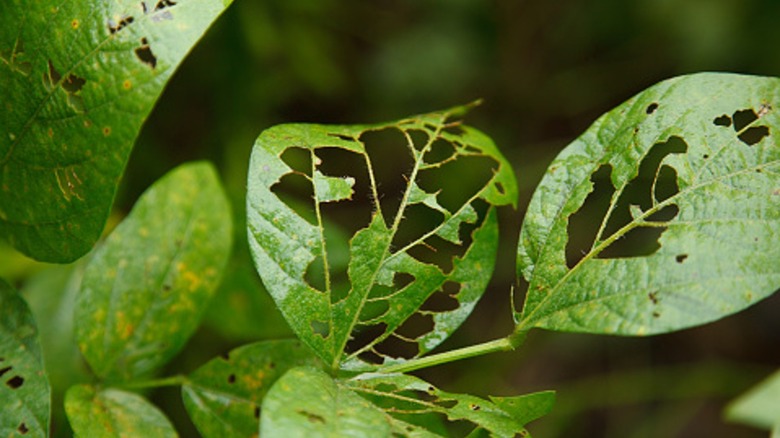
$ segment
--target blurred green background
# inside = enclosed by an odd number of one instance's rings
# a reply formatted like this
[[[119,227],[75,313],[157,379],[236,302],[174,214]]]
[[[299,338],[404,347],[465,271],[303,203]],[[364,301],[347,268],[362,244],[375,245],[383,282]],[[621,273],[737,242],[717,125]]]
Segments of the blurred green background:
[[[254,139],[264,129],[281,122],[357,123],[386,121],[484,98],[486,102],[468,116],[469,123],[490,134],[515,167],[521,188],[520,209],[502,211],[503,240],[493,284],[469,321],[443,348],[453,348],[503,336],[511,330],[509,295],[515,285],[514,248],[524,208],[547,165],[561,149],[589,126],[599,115],[652,84],[672,76],[701,71],[724,71],[780,76],[779,34],[780,2],[771,0],[562,0],[558,1],[390,0],[235,0],[175,75],[146,124],[133,152],[116,204],[117,218],[126,213],[143,190],[174,166],[188,160],[209,159],[218,165],[242,222],[248,159]],[[534,332],[518,351],[451,364],[420,373],[446,390],[505,396],[546,389],[558,389],[558,402],[552,414],[529,427],[538,437],[753,437],[767,434],[721,421],[723,404],[780,365],[780,297],[776,296],[738,315],[708,326],[669,335],[637,339]],[[236,257],[203,327],[169,370],[191,371],[214,355],[253,340],[290,335],[289,331],[263,291],[249,259],[243,225],[238,223]],[[175,390],[160,390],[152,395],[172,417],[183,436],[194,436]],[[2,253],[4,274],[23,286],[23,279],[41,267]],[[41,288],[31,280],[27,289]]]

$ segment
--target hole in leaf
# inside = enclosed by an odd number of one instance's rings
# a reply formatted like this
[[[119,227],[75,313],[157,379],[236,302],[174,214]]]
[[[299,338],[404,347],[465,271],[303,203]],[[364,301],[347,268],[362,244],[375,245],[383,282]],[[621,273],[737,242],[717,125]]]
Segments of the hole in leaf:
[[[6,373],[12,369],[12,367],[11,366],[7,366],[9,367],[0,368],[0,377],[1,377]]]
[[[53,88],[58,84],[61,79],[61,76],[54,66],[51,60],[48,60],[48,82],[49,88]]]
[[[716,126],[729,127],[730,127],[732,123],[732,118],[727,115],[724,114],[714,119],[713,122]]]
[[[421,151],[427,144],[430,138],[429,134],[426,131],[413,129],[406,131],[407,135],[411,138],[415,149]]]
[[[259,419],[260,417],[261,411],[259,406],[256,405],[254,406],[253,415],[255,419]]]
[[[360,313],[359,319],[361,323],[365,323],[380,317],[387,313],[389,309],[389,304],[388,300],[373,300],[371,301],[367,301]]]
[[[766,126],[758,126],[749,128],[742,133],[738,135],[739,140],[740,140],[747,145],[751,146],[756,144],[769,135],[769,128]]]
[[[20,423],[17,429],[18,432],[23,435],[27,434],[29,431],[29,429],[23,421],[22,423]]]
[[[646,113],[649,115],[652,114],[658,109],[659,105],[660,104],[653,102],[655,103],[651,103],[646,109]]]
[[[608,220],[602,239],[612,235],[634,220],[633,214],[640,214],[679,192],[676,179],[676,172],[669,166],[659,167],[664,158],[670,154],[687,152],[687,145],[681,137],[671,137],[667,142],[654,144],[640,164],[638,175],[625,186]],[[667,227],[649,226],[638,226],[617,239],[599,254],[597,258],[633,257],[653,254],[660,246],[657,240]],[[643,219],[649,222],[663,222],[672,220],[678,214],[678,208],[672,204]]]
[[[649,300],[655,305],[656,305],[659,303],[659,299],[657,295],[657,292],[651,292],[647,294]]]
[[[455,148],[450,142],[440,139],[438,139],[432,144],[430,149],[424,154],[424,162],[428,164],[440,163],[454,156],[456,152]]]
[[[167,7],[175,6],[176,2],[172,0],[159,0],[155,6],[154,11],[158,11],[163,9]]]
[[[601,222],[607,213],[614,188],[610,180],[611,166],[607,164],[601,166],[591,176],[591,181],[593,185],[593,189],[577,212],[570,216],[567,231],[569,238],[566,248],[567,267],[572,268],[591,250]]]
[[[289,147],[282,152],[279,158],[293,170],[303,174],[311,176],[312,170],[311,152],[305,148],[297,147]]]
[[[22,377],[17,375],[8,380],[6,383],[9,388],[14,389],[14,390],[19,388],[23,385],[24,381]]]
[[[414,159],[408,145],[407,140],[401,131],[395,128],[389,128],[376,131],[368,131],[362,134],[360,138],[364,145],[371,161],[381,208],[386,223],[391,225],[394,221],[404,193],[407,188],[414,163]]]
[[[313,333],[323,338],[327,338],[330,333],[329,323],[315,320],[312,320],[310,324]]]
[[[434,328],[434,324],[433,317],[429,314],[414,313],[405,320],[394,332],[406,338],[416,339],[425,334],[431,332]]]
[[[394,336],[390,336],[374,347],[379,354],[396,358],[403,358],[408,359],[417,356],[419,353],[419,347],[417,343],[404,340]]]
[[[369,299],[376,300],[381,298],[386,297],[394,293],[397,290],[393,287],[387,286],[377,283],[375,283],[372,288],[368,296]]]
[[[346,350],[350,352],[356,351],[371,343],[381,336],[384,335],[387,329],[387,324],[383,322],[382,323],[370,325],[358,325],[356,326],[351,339],[347,343]]]
[[[366,227],[371,221],[373,209],[370,203],[371,191],[365,158],[363,155],[340,148],[334,147],[317,148],[315,152],[317,169],[325,176],[343,178],[348,177],[353,179],[351,200],[344,200],[337,202],[320,203],[321,214],[326,225],[326,233],[332,224],[351,237],[357,231]],[[335,243],[329,241],[328,245]]]
[[[73,94],[78,92],[82,89],[86,82],[86,80],[73,74],[69,74],[68,76],[62,84],[63,89],[70,94]]]
[[[505,190],[503,184],[499,183],[501,182],[496,182],[495,185],[496,190],[501,194],[505,194]]]
[[[443,286],[441,290],[434,293],[426,300],[420,308],[422,310],[437,312],[443,312],[456,310],[460,307],[460,303],[455,297],[460,290],[460,284],[448,280]]]
[[[325,279],[324,266],[322,257],[318,256],[309,265],[304,276],[304,280],[308,285],[317,290],[323,292],[327,290]]]
[[[453,267],[453,259],[456,257],[462,257],[465,253],[468,245],[456,245],[438,236],[434,235],[426,239],[425,241],[410,248],[406,253],[423,263],[435,265],[444,273],[448,273],[452,271]]]
[[[367,363],[374,364],[381,364],[384,360],[382,356],[375,352],[371,350],[367,350],[358,355],[361,360]]]
[[[289,173],[282,176],[279,181],[269,188],[274,194],[291,209],[312,225],[316,225],[317,222],[313,199],[314,195],[312,181],[305,176],[299,173]]]
[[[140,61],[154,69],[157,64],[157,58],[153,53],[150,47],[146,38],[141,38],[141,46],[140,46],[133,50],[135,54]]]
[[[119,22],[115,22],[113,19],[109,19],[107,24],[110,34],[114,34],[118,32],[126,27],[130,24],[134,22],[134,17],[127,15],[120,17]]]
[[[397,232],[393,238],[392,247],[396,249],[401,249],[414,242],[416,242],[427,233],[434,229],[444,221],[444,216],[442,212],[433,209],[423,204],[414,204],[406,207],[403,218],[400,223]]]
[[[758,115],[751,109],[745,109],[737,111],[733,114],[734,130],[739,132],[758,119]]]
[[[404,288],[410,284],[415,281],[415,277],[409,273],[397,272],[394,276],[393,281],[393,285],[396,290],[400,290]]]
[[[679,263],[683,263],[688,257],[688,255],[686,254],[680,254],[675,257],[676,262]]]
[[[230,384],[234,384],[236,381],[236,375],[234,374],[230,374],[227,379],[227,382]]]
[[[450,409],[456,406],[458,401],[454,400],[447,400],[439,399],[441,400],[437,400],[434,402],[436,405],[446,409]]]
[[[440,167],[426,169],[419,172],[417,182],[419,187],[429,193],[441,192],[437,197],[439,204],[451,213],[455,212],[476,194],[484,188],[493,176],[499,163],[490,157],[479,155],[464,156],[460,155]]]

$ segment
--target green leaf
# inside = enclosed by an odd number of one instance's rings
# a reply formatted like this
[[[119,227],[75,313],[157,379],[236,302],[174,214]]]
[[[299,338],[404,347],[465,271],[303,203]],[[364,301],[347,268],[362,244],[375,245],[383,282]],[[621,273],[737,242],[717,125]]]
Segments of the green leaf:
[[[316,365],[316,361],[312,353],[299,341],[266,341],[239,347],[223,357],[215,358],[192,373],[187,382],[182,388],[182,395],[185,406],[193,422],[204,437],[251,436],[256,433],[259,427],[260,407],[263,399],[275,381],[291,368],[306,365]]]
[[[232,235],[230,207],[214,168],[208,163],[202,162],[180,166],[155,183],[138,201],[129,215],[96,251],[85,270],[81,291],[76,308],[76,334],[80,349],[95,373],[102,378],[130,379],[149,372],[167,362],[184,344],[196,328],[217,286],[230,252]]]
[[[725,416],[730,421],[737,422],[768,430],[773,430],[780,427],[780,371],[777,371],[769,377],[729,404],[725,410]]]
[[[260,435],[266,437],[366,437],[381,437],[390,436],[391,426],[386,417],[380,410],[347,388],[340,386],[328,375],[316,368],[300,367],[289,371],[277,381],[268,393],[262,404],[262,415],[260,425]]]
[[[75,436],[88,437],[119,437],[142,436],[149,438],[166,437],[177,437],[177,433],[169,421],[162,412],[144,398],[139,395],[111,388],[100,390],[88,385],[78,385],[72,387],[67,391],[65,401],[65,408]]]
[[[171,75],[191,48],[231,0],[178,1],[126,0],[110,1],[82,0],[56,3],[6,0],[0,9],[0,93],[3,97],[3,116],[0,122],[0,234],[19,250],[36,259],[57,262],[70,262],[86,253],[98,239],[108,216],[116,189],[138,132]]]
[[[498,238],[495,206],[516,204],[517,190],[512,169],[488,137],[456,120],[470,108],[461,107],[389,123],[357,126],[279,125],[263,132],[254,146],[250,165],[247,201],[249,240],[255,263],[266,287],[297,335],[332,368],[364,369],[421,356],[445,340],[469,314],[486,287],[494,267]],[[331,229],[352,229],[344,240]],[[348,254],[348,262],[340,269],[339,254]]]
[[[516,315],[518,332],[537,327],[555,330],[628,335],[645,335],[667,332],[709,322],[738,311],[770,295],[780,287],[780,244],[780,149],[776,136],[780,127],[780,79],[723,74],[707,73],[674,78],[651,87],[600,118],[553,161],[532,199],[522,230],[518,251],[518,270],[530,284],[522,313]],[[595,185],[606,189],[609,206],[585,218],[598,226],[581,253],[571,248],[578,236],[569,233],[573,216],[583,214]]]
[[[50,414],[50,387],[45,373],[38,333],[33,316],[24,300],[4,281],[0,279],[0,404],[1,408],[0,423],[0,436],[7,437],[23,436],[28,437],[48,437]]]
[[[356,392],[366,397],[391,415],[399,416],[408,421],[415,416],[434,414],[444,415],[451,422],[463,420],[472,423],[475,427],[487,430],[493,435],[504,437],[526,436],[525,424],[548,413],[554,402],[554,393],[550,391],[516,397],[491,397],[492,402],[471,395],[450,393],[443,391],[416,377],[402,374],[373,374],[367,373],[347,381],[346,384]]]

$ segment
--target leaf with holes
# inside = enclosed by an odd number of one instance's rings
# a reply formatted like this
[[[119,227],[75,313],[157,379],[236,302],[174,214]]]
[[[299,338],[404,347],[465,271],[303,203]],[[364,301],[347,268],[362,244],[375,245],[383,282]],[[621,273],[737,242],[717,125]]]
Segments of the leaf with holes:
[[[98,239],[108,216],[117,185],[138,132],[171,75],[191,48],[231,0],[120,0],[111,2],[84,0],[54,3],[5,0],[0,7],[0,93],[4,98],[0,125],[0,236],[31,257],[46,261],[69,262],[86,253]]]
[[[295,332],[332,368],[367,369],[376,364],[396,362],[425,354],[449,336],[470,313],[490,278],[495,261],[498,235],[495,206],[515,204],[517,195],[516,182],[511,167],[487,136],[457,121],[470,107],[459,108],[418,116],[391,123],[353,126],[281,125],[262,132],[255,145],[250,164],[247,202],[249,238],[255,263],[265,285]],[[331,223],[349,231],[349,241],[333,237]],[[338,254],[349,254],[345,269],[338,269]]]
[[[9,437],[21,436],[38,437],[48,437],[50,410],[50,387],[45,373],[38,333],[32,313],[23,299],[4,281],[0,279],[0,404],[2,412],[0,416],[0,436]]]
[[[514,397],[490,397],[491,401],[465,394],[458,394],[445,392],[414,376],[398,374],[364,374],[346,382],[347,386],[368,399],[395,418],[399,418],[409,423],[417,424],[414,417],[432,414],[443,415],[449,422],[464,421],[471,423],[475,428],[487,430],[494,436],[506,437],[525,436],[529,433],[523,427],[528,423],[548,413],[551,409],[555,399],[555,392],[549,391]]]
[[[177,437],[176,431],[162,412],[144,398],[136,394],[110,388],[101,390],[88,385],[72,386],[67,392],[65,399],[65,409],[75,436],[90,437],[102,437],[109,438],[116,437],[143,436],[149,438]]]
[[[144,193],[128,216],[96,251],[85,270],[76,308],[76,334],[80,349],[95,373],[102,378],[130,379],[149,372],[167,362],[184,344],[194,331],[214,292],[229,256],[232,236],[232,221],[229,203],[214,168],[208,163],[202,162],[183,165],[170,172]]]
[[[667,332],[709,322],[738,311],[772,294],[780,285],[780,149],[777,137],[780,127],[780,79],[724,74],[706,73],[675,78],[651,87],[603,116],[553,161],[533,197],[520,234],[518,270],[530,284],[522,313],[515,314],[518,333],[536,326],[554,330],[631,335],[645,335]],[[572,227],[577,222],[592,225],[586,240],[579,237]],[[598,189],[605,189],[605,202],[598,206]]]
[[[759,428],[769,430],[776,428],[780,429],[780,371],[778,371],[754,387],[727,406],[725,413],[726,418],[730,421],[746,424]]]
[[[259,427],[260,409],[263,398],[275,381],[291,368],[307,365],[316,366],[316,360],[311,352],[298,341],[286,340],[282,341],[266,341],[240,347],[232,351],[224,357],[215,358],[191,374],[182,388],[182,397],[188,413],[203,437],[250,436],[257,433]]]

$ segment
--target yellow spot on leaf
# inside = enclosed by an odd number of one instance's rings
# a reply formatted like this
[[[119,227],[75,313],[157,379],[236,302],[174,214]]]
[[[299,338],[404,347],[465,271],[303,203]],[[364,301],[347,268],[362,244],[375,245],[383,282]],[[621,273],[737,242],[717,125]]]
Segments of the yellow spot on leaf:
[[[74,29],[74,30],[78,29],[80,24],[78,20],[77,19],[73,19],[75,20],[72,20],[71,25],[72,29]]]
[[[109,126],[105,127],[104,127],[102,131],[103,131],[104,136],[109,136],[111,133],[111,127],[107,127]]]
[[[54,133],[52,128],[49,128],[47,131],[47,135],[51,138],[53,137]]]
[[[85,128],[88,128],[92,126],[92,122],[89,120],[84,120],[83,124]]]
[[[148,237],[149,233],[149,231],[147,228],[143,227],[139,229],[139,235],[142,237]]]
[[[125,80],[123,83],[123,88],[127,90],[131,89],[132,87],[132,82],[129,80]]]

